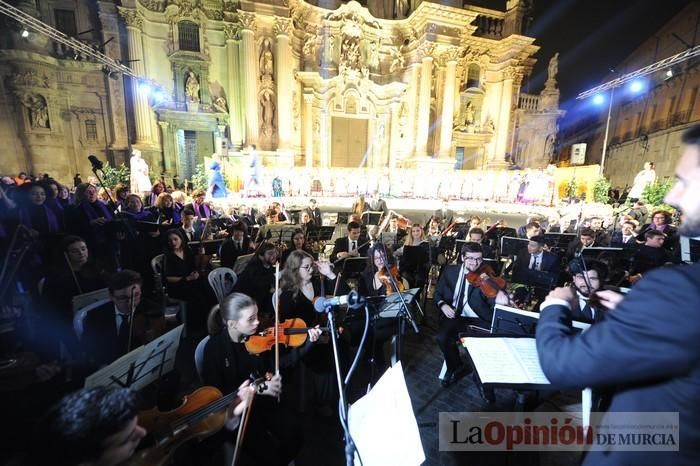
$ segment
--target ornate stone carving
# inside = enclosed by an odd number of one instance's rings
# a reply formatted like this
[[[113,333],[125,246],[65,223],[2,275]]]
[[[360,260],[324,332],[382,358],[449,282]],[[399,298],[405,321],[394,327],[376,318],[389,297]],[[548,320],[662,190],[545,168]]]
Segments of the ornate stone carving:
[[[189,102],[194,103],[199,103],[200,101],[199,90],[200,92],[200,85],[198,80],[194,72],[189,71],[188,76],[185,83],[185,93]]]
[[[220,113],[228,113],[228,109],[227,102],[224,96],[219,96],[214,98],[212,104],[215,110]]]
[[[289,36],[292,31],[292,20],[287,18],[276,17],[273,26],[273,32],[274,36],[285,35]]]
[[[37,129],[49,129],[50,125],[47,101],[41,94],[26,93],[19,96],[20,101],[27,109],[31,127]]]
[[[315,34],[306,33],[302,50],[303,51],[304,59],[305,64],[309,64],[313,63],[316,51],[316,47],[317,35]]]
[[[240,23],[241,23],[243,29],[250,30],[255,32],[257,28],[256,21],[256,17],[254,13],[244,12],[239,12]]]
[[[443,51],[441,55],[441,59],[445,64],[451,62],[456,62],[460,60],[464,55],[464,50],[459,47],[449,47]]]
[[[341,21],[344,23],[350,22],[360,26],[366,26],[371,28],[381,30],[381,26],[377,20],[369,14],[368,10],[360,5],[358,2],[354,2],[350,2],[342,5],[336,10],[327,14],[325,18],[329,21]]]
[[[216,20],[219,21],[224,19],[224,13],[222,10],[216,9],[206,9],[205,8],[204,13],[208,19]]]
[[[36,72],[32,71],[27,71],[23,73],[19,72],[11,75],[9,79],[9,83],[14,87],[23,86],[39,87],[48,88],[49,86],[49,81],[46,75],[39,76]]]
[[[405,64],[405,60],[403,55],[399,49],[395,46],[391,46],[389,50],[392,61],[391,62],[389,72],[392,73],[402,70]]]
[[[239,23],[225,23],[224,26],[224,32],[226,40],[232,40],[237,41],[241,39],[241,35],[242,25]]]
[[[503,75],[504,79],[515,79],[518,74],[520,74],[520,72],[519,67],[513,66],[509,66],[503,70]]]
[[[293,125],[293,129],[295,133],[298,131],[298,123],[300,119],[298,96],[296,91],[294,91],[292,97],[293,106],[292,107],[293,118],[292,119]]]
[[[427,57],[433,57],[433,54],[436,48],[436,44],[431,42],[423,42],[417,50],[417,55],[420,60]]]
[[[276,111],[275,98],[273,93],[270,89],[266,89],[261,92],[260,96],[261,122],[260,130],[265,136],[269,137],[274,133],[275,125],[275,117]]]
[[[156,12],[163,12],[165,9],[167,4],[167,0],[139,0],[138,3],[139,3],[148,10]]]
[[[260,79],[263,83],[268,82],[272,82],[274,74],[274,67],[273,56],[271,48],[271,43],[269,38],[265,38],[262,43],[261,47],[261,51],[259,57],[259,65]]]
[[[122,7],[118,6],[118,10],[120,15],[123,19],[127,27],[133,27],[138,29],[142,29],[143,23],[143,19],[136,9]]]

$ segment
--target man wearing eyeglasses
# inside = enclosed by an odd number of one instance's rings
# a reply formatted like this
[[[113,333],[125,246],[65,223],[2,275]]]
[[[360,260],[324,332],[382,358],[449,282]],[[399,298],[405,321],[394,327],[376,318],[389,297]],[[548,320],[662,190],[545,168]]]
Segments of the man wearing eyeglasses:
[[[145,307],[152,308],[146,303],[142,303],[142,280],[139,273],[129,270],[124,270],[115,274],[110,280],[108,285],[110,301],[87,312],[83,322],[83,331],[81,342],[88,359],[89,365],[94,368],[109,364],[127,352],[145,343],[146,324],[145,317],[147,313]],[[131,344],[129,349],[129,338],[130,326],[132,317],[139,321],[136,326],[140,331],[133,332]]]
[[[455,382],[460,375],[470,368],[463,365],[458,352],[457,343],[459,333],[469,333],[470,326],[474,326],[489,329],[491,325],[494,303],[508,304],[508,297],[501,291],[495,299],[487,298],[478,287],[474,286],[467,281],[467,273],[479,274],[483,259],[483,250],[480,244],[471,242],[464,244],[461,251],[462,265],[450,265],[445,268],[434,293],[434,301],[441,313],[439,329],[436,339],[444,355],[447,369],[442,385],[446,387]]]

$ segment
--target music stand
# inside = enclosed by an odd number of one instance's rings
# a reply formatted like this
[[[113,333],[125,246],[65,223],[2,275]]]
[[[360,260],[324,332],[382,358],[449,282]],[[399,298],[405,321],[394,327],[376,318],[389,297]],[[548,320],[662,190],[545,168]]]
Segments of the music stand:
[[[348,257],[342,260],[342,267],[341,271],[339,275],[343,276],[345,278],[352,277],[356,276],[360,274],[366,269],[368,261],[368,257]]]
[[[470,223],[463,222],[461,223],[455,223],[451,229],[449,233],[453,236],[459,236],[463,238],[466,237],[470,228]]]
[[[352,213],[353,212],[337,212],[337,217],[336,224],[345,224],[349,223],[349,218]]]
[[[119,358],[109,365],[86,377],[84,388],[89,388],[100,386],[116,386],[140,390],[155,381],[159,381],[163,374],[170,372],[174,367],[176,355],[184,325],[181,325],[145,345],[135,349]]]
[[[334,235],[336,227],[334,226],[308,226],[306,232],[306,237],[308,241],[330,241]]]
[[[502,237],[506,236],[513,237],[517,237],[517,232],[515,228],[509,227],[495,227],[485,235],[487,239],[492,240],[496,243],[498,243]]]
[[[386,297],[380,307],[376,315],[376,318],[393,318],[399,316],[403,309],[403,301],[407,305],[411,304],[420,290],[419,288],[414,288],[401,292],[401,296],[403,296],[404,301],[400,300],[399,293],[394,293]]]
[[[545,242],[550,248],[566,251],[570,244],[572,242],[576,240],[577,236],[575,233],[557,233],[552,232],[544,234]]]
[[[559,276],[549,272],[538,270],[528,269],[521,273],[514,273],[513,278],[513,282],[529,286],[535,288],[549,289],[553,288],[558,277]]]
[[[517,256],[518,252],[527,247],[529,241],[528,239],[506,236],[500,237],[500,256]]]
[[[384,212],[380,211],[366,211],[362,213],[361,218],[364,225],[378,225]]]
[[[220,247],[224,240],[224,238],[219,239],[203,241],[189,241],[188,245],[192,251],[196,251],[200,249],[200,248],[204,248],[206,255],[218,255]]]
[[[245,269],[248,265],[255,254],[251,252],[251,254],[242,255],[237,258],[233,266],[233,271],[239,276]]]
[[[496,304],[494,307],[494,312],[492,321],[491,334],[501,336],[517,336],[534,337],[536,332],[536,328],[540,315],[538,312],[527,311],[512,307]],[[572,321],[572,327],[575,332],[579,333],[589,328],[591,324],[578,321]]]

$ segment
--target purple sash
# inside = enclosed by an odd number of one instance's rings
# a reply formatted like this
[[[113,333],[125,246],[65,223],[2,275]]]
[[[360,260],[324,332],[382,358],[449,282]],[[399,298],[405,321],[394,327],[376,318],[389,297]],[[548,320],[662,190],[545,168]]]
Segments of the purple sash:
[[[100,217],[103,217],[107,220],[111,220],[113,217],[109,210],[103,203],[97,201],[91,204],[88,202],[81,202],[80,206],[90,222]]]
[[[205,204],[201,204],[201,206],[200,206],[195,202],[192,203],[196,216],[199,218],[209,218],[211,214],[211,211],[209,207]]]
[[[44,204],[35,207],[42,210],[47,222],[48,233],[58,233],[60,230],[58,219],[55,213],[49,208]],[[33,229],[32,225],[31,216],[28,209],[23,208],[19,209],[20,223],[28,228]]]

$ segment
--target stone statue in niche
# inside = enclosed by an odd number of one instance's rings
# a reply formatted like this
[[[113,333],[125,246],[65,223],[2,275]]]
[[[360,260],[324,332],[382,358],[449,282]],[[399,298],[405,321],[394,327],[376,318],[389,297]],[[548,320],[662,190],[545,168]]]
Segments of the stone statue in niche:
[[[474,124],[474,120],[475,112],[474,107],[471,101],[470,100],[465,107],[464,112],[464,121],[466,125],[472,125]]]
[[[260,97],[260,104],[262,120],[261,132],[268,137],[272,135],[274,128],[274,120],[276,109],[273,96],[271,91],[265,90]]]
[[[262,45],[262,49],[259,60],[260,75],[260,79],[263,80],[269,79],[271,82],[273,79],[274,70],[273,59],[273,55],[271,49],[271,44],[269,38],[264,38]]]
[[[378,41],[372,41],[369,45],[369,54],[368,65],[371,70],[378,70],[379,66],[379,45]]]
[[[554,81],[556,80],[556,76],[558,73],[558,53],[555,53],[551,59],[550,59],[548,67],[548,81]]]
[[[396,71],[403,69],[405,62],[403,55],[399,49],[395,46],[392,46],[390,50],[391,50],[391,55],[392,59],[390,67],[390,73],[394,73]]]
[[[220,113],[228,113],[228,109],[226,100],[223,96],[219,96],[214,99],[214,100],[212,104],[216,111]]]
[[[22,97],[21,103],[28,109],[30,124],[32,128],[45,129],[51,128],[50,126],[47,103],[45,98],[38,94],[27,94]]]
[[[199,103],[200,101],[199,93],[200,89],[200,85],[198,80],[194,72],[188,71],[188,76],[185,83],[185,92],[187,99],[190,103]]]
[[[359,41],[357,37],[345,36],[341,44],[341,54],[340,61],[347,68],[356,70],[360,69],[360,58],[361,58],[359,46]]]
[[[403,19],[408,17],[410,10],[410,4],[409,0],[395,0],[394,5],[394,17],[397,19]]]
[[[328,35],[327,39],[325,44],[326,46],[324,57],[324,59],[327,63],[331,63],[333,62],[333,58],[335,46],[335,36],[331,35]]]

